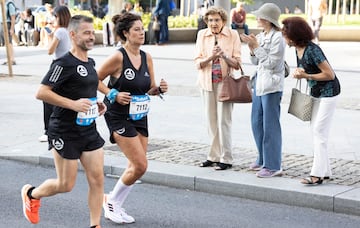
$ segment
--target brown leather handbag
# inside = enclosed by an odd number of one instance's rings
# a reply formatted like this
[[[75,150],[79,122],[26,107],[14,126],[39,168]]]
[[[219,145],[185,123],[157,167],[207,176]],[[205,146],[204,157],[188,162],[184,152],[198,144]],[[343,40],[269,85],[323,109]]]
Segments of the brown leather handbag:
[[[235,79],[233,75],[231,74],[223,78],[221,91],[218,98],[218,101],[224,102],[241,103],[251,103],[252,101],[252,95],[250,81],[250,77],[246,75],[244,75],[244,73],[241,67],[240,66],[241,72],[241,77]]]

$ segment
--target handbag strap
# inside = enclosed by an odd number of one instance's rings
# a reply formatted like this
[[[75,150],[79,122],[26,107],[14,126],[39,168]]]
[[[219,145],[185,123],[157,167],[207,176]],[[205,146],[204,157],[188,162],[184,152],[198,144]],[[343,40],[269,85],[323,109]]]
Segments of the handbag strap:
[[[298,88],[301,92],[301,82],[302,80],[301,79],[297,79],[295,88]],[[309,84],[307,80],[306,90],[305,88],[305,93],[308,94],[308,92]],[[299,88],[298,86],[299,84]]]
[[[240,63],[240,70],[242,75],[244,75],[244,72],[242,67]]]

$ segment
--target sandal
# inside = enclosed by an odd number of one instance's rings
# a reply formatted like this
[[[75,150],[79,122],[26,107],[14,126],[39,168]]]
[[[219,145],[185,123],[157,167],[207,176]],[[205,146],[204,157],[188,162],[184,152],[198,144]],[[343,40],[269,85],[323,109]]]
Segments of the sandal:
[[[300,181],[302,184],[309,185],[318,185],[322,184],[323,180],[323,178],[318,177],[314,176],[310,176],[306,178],[304,178]]]
[[[14,61],[12,61],[12,65],[16,65],[16,62]],[[8,63],[9,62],[5,62],[1,65],[7,65]]]
[[[200,167],[207,167],[212,166],[216,163],[218,162],[209,161],[211,160],[207,160],[203,162],[200,164]]]
[[[215,170],[224,170],[228,169],[232,167],[232,164],[228,164],[219,162],[215,168]]]

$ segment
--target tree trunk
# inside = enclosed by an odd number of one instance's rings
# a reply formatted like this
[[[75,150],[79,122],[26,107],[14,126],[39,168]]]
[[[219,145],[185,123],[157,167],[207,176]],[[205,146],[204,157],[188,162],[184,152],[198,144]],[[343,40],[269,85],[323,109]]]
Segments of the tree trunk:
[[[328,15],[332,15],[333,9],[333,0],[329,0],[328,9]]]
[[[119,14],[122,9],[123,5],[123,0],[109,0],[108,4],[109,4],[108,6],[109,10],[108,14],[111,19],[114,15]]]
[[[181,0],[180,5],[180,16],[184,16],[184,10],[185,12],[184,6],[185,8],[185,4],[184,0]]]
[[[336,0],[336,6],[335,17],[335,21],[337,24],[339,20],[339,16],[340,4],[340,0]]]
[[[342,23],[345,23],[345,20],[347,12],[347,0],[343,0],[342,13]]]

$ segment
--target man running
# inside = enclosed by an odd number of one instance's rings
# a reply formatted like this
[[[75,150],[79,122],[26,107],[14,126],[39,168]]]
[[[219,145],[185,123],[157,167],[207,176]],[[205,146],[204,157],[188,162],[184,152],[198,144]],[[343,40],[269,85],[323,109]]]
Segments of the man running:
[[[88,57],[88,51],[92,49],[95,41],[93,19],[82,15],[72,16],[68,29],[72,43],[72,49],[62,57],[54,61],[43,80],[35,98],[55,106],[49,122],[48,137],[49,148],[53,153],[57,178],[44,181],[40,186],[36,187],[29,184],[24,185],[21,191],[24,215],[31,223],[35,224],[39,222],[39,210],[41,198],[71,191],[75,185],[78,168],[78,158],[84,169],[89,184],[88,199],[90,214],[90,228],[100,227],[100,222],[104,190],[103,185],[104,180],[103,169],[103,149],[104,141],[97,131],[95,121],[96,117],[105,113],[107,107],[97,99],[98,76],[94,67],[95,63],[93,59]]]

